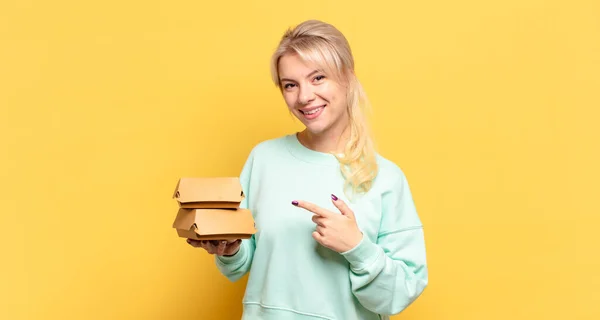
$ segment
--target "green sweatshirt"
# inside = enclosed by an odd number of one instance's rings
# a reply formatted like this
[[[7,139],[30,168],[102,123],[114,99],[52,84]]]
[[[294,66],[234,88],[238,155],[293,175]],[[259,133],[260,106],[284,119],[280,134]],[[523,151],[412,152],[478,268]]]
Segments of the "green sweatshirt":
[[[324,319],[354,320],[389,319],[389,315],[400,313],[422,293],[428,282],[428,273],[422,224],[416,210],[405,175],[397,165],[377,154],[379,172],[371,190],[353,201],[348,200],[343,191],[343,179],[338,161],[333,155],[314,151],[300,144],[295,133],[263,142],[252,149],[240,177],[246,197],[240,207],[251,209],[258,232],[247,240],[243,240],[239,251],[231,257],[215,256],[217,268],[231,281],[236,281],[250,271],[243,301],[243,319],[253,320]],[[333,212],[340,213],[331,200],[331,193],[344,200],[354,213],[363,238],[357,246],[346,252],[338,253],[319,244],[311,235],[316,226],[309,211],[292,205],[293,200],[309,201]]]

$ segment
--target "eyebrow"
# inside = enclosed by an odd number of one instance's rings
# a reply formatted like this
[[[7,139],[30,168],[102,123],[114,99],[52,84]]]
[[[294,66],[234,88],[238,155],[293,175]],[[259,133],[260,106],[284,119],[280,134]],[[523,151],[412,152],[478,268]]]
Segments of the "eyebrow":
[[[307,78],[319,72],[319,70],[315,70],[313,71],[305,77]],[[280,80],[281,82],[285,81],[289,81],[294,82],[294,80],[285,78],[281,78]]]

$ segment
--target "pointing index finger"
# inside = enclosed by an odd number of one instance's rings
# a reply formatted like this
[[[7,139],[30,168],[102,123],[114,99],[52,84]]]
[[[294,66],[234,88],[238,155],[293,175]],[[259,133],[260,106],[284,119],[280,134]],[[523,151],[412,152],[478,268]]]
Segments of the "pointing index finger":
[[[304,201],[299,201],[292,201],[292,204],[296,206],[304,209],[320,216],[325,217],[325,218],[330,217],[331,213],[328,211],[310,202]]]

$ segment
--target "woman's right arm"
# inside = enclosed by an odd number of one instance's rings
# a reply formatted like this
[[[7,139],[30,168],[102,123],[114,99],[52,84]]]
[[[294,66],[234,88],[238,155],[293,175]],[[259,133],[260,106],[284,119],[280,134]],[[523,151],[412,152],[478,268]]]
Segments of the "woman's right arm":
[[[215,255],[215,260],[218,270],[231,281],[236,281],[246,274],[250,270],[255,250],[255,239],[253,234],[249,239],[243,239],[239,249],[234,255],[230,256]],[[254,159],[254,150],[253,150],[246,161],[240,175],[240,180],[245,197],[240,204],[240,208],[250,209],[250,194],[252,170]]]
[[[239,249],[233,256],[228,256],[216,255],[215,259],[217,267],[222,274],[226,276],[229,280],[233,282],[238,280],[247,273],[250,269],[254,253],[255,247],[254,235],[249,239],[243,239]]]

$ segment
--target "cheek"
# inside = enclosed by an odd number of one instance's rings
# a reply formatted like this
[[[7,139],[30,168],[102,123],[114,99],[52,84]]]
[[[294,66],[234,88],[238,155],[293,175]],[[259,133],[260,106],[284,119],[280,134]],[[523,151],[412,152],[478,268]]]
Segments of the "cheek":
[[[344,97],[342,96],[337,92],[330,92],[328,96],[328,98],[330,105],[338,111],[344,108]]]
[[[295,101],[294,97],[290,94],[288,93],[284,93],[283,97],[285,102],[289,109],[293,109],[294,105],[295,105]]]
[[[341,95],[343,94],[338,86],[333,83],[328,82],[321,87],[319,91],[321,96],[337,107],[338,107],[339,103],[344,101],[341,101],[345,98]]]
[[[347,102],[348,101],[347,96],[347,92],[341,88],[337,88],[337,89],[335,92],[335,96],[336,104],[338,104],[340,108],[345,109],[348,107]]]

